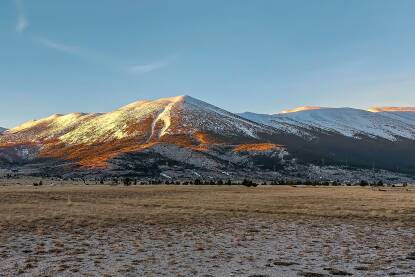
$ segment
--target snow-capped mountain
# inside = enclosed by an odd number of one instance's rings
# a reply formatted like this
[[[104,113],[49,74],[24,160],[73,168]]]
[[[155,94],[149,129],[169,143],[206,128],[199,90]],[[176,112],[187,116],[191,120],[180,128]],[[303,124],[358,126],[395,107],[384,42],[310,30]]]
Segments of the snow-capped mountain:
[[[415,140],[415,112],[407,111],[388,111],[372,112],[358,109],[348,108],[314,108],[312,109],[295,109],[291,112],[286,112],[279,114],[272,115],[248,113],[239,114],[244,118],[282,130],[296,135],[311,136],[311,131],[322,130],[330,132],[334,132],[348,137],[357,138],[366,137],[377,138],[381,138],[393,141],[399,140],[400,138]]]
[[[165,98],[152,101],[143,100],[127,105],[109,113],[97,114],[89,114],[75,113],[64,115],[56,114],[43,119],[30,121],[9,130],[0,139],[0,143],[8,141],[23,143],[39,143],[54,140],[72,145],[79,144],[89,144],[134,138],[142,142],[157,140],[169,135],[193,135],[199,132],[203,132],[230,137],[240,137],[257,138],[258,134],[266,132],[268,128],[189,96],[179,96],[170,98]]]
[[[221,146],[230,145],[234,147],[238,145],[249,144],[251,149],[264,149],[264,145],[255,144],[266,140],[261,137],[268,136],[274,132],[272,128],[247,120],[234,114],[189,96],[180,96],[150,101],[146,100],[135,102],[108,113],[98,114],[88,114],[74,113],[66,115],[55,115],[42,119],[28,122],[7,131],[0,137],[0,147],[9,147],[26,145],[38,152],[38,157],[77,160],[84,167],[104,167],[108,165],[107,161],[126,153],[131,153],[148,149],[155,149],[171,159],[176,159],[179,155],[171,155],[172,151],[178,152],[177,148],[169,152],[159,148],[159,144],[174,146],[207,153],[212,146]],[[268,144],[265,148],[270,149],[274,148]],[[212,152],[208,154],[214,156]]]
[[[237,115],[189,96],[178,96],[153,100],[141,100],[107,113],[73,113],[65,115],[56,114],[42,119],[29,121],[19,126],[0,133],[0,168],[18,166],[32,173],[45,174],[64,174],[70,172],[93,172],[97,174],[120,175],[165,176],[167,171],[175,170],[179,174],[197,176],[203,171],[215,172],[221,176],[243,176],[255,174],[276,178],[277,168],[285,172],[300,165],[327,163],[334,165],[350,165],[358,167],[370,167],[375,163],[382,168],[415,174],[415,112],[405,109],[377,108],[376,112],[347,108],[302,107],[274,115],[247,113]]]

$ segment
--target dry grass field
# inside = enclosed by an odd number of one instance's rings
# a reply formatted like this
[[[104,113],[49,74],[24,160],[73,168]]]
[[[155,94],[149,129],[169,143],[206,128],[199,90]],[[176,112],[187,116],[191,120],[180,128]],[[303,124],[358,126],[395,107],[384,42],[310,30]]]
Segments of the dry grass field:
[[[262,186],[255,188],[236,186],[121,186],[60,184],[46,181],[42,187],[28,186],[33,181],[4,181],[0,189],[0,275],[53,276],[57,275],[68,276],[78,275],[99,276],[321,276],[389,276],[393,275],[415,276],[415,188],[319,187]]]

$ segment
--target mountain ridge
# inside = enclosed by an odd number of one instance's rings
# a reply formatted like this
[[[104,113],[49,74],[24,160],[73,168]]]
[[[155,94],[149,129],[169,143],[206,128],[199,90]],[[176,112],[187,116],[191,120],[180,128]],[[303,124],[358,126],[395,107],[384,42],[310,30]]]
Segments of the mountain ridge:
[[[131,118],[135,120],[143,120],[143,117],[150,116],[153,118],[150,138],[154,134],[157,123],[163,122],[163,127],[159,136],[165,135],[169,128],[171,123],[169,117],[172,109],[185,109],[185,112],[192,109],[196,111],[200,109],[213,114],[219,115],[227,119],[231,119],[236,120],[246,125],[245,133],[253,137],[255,136],[252,132],[249,127],[260,129],[262,126],[219,108],[197,99],[185,95],[181,96],[151,100],[142,100],[129,104],[107,113],[93,113],[89,114],[83,113],[72,113],[64,115],[56,114],[50,116],[42,119],[29,121],[11,129],[6,132],[10,135],[19,134],[21,135],[32,129],[49,127],[48,135],[59,136],[62,131],[67,131],[66,134],[60,137],[64,142],[71,143],[81,142],[85,143],[87,138],[81,138],[71,132],[73,128],[81,128],[83,132],[94,125],[100,126],[101,130],[112,132],[112,138],[122,139],[127,135],[123,133],[125,125]],[[94,129],[99,135],[91,134],[93,143],[100,140],[102,132]],[[48,139],[47,135],[37,134],[40,140]],[[33,133],[29,133],[28,136],[33,136]],[[236,128],[242,126],[232,126]],[[184,117],[188,115],[183,114]]]
[[[85,113],[55,114],[45,118],[26,122],[0,134],[0,166],[29,168],[40,171],[38,163],[47,163],[47,172],[93,172],[103,174],[131,174],[156,175],[167,169],[192,175],[193,170],[214,172],[218,174],[233,172],[241,176],[248,171],[261,176],[276,176],[278,167],[283,172],[298,168],[298,164],[308,165],[317,164],[324,159],[328,164],[339,165],[345,164],[368,168],[375,162],[379,167],[394,171],[395,167],[404,172],[415,172],[415,162],[408,158],[414,153],[415,119],[410,111],[392,111],[372,112],[350,108],[322,108],[304,109],[288,113],[272,115],[250,113],[236,114],[187,95],[151,100],[140,100],[106,113]],[[171,165],[164,169],[163,164]]]
[[[75,113],[64,115],[54,115],[35,121],[30,121],[9,130],[0,137],[0,146],[27,145],[37,149],[40,157],[60,158],[80,161],[83,166],[92,167],[104,167],[106,160],[115,157],[119,154],[128,153],[148,148],[160,143],[168,143],[202,151],[215,144],[232,144],[234,140],[240,144],[247,142],[257,142],[259,134],[269,132],[268,128],[197,99],[187,96],[172,97],[153,100],[143,100],[132,103],[107,113],[99,114],[87,114]]]
[[[301,127],[304,129],[316,128],[328,131],[333,131],[343,135],[356,138],[360,135],[367,135],[373,137],[378,137],[390,140],[397,140],[400,138],[415,140],[415,112],[408,111],[402,112],[373,112],[352,108],[321,108],[319,109],[304,110],[293,112],[270,115],[266,114],[245,113],[239,114],[243,117],[272,127],[279,128],[290,126],[292,133],[296,132],[296,128]]]

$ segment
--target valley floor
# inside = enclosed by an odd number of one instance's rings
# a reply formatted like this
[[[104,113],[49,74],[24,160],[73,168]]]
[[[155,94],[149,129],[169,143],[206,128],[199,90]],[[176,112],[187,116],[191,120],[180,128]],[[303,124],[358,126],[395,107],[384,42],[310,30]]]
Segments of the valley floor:
[[[384,188],[380,189],[355,187],[314,187],[262,186],[255,188],[232,186],[138,186],[131,187],[56,185],[50,186],[47,180],[42,187],[17,185],[18,180],[0,188],[0,276],[14,276],[18,274],[29,276],[71,276],[76,275],[99,276],[341,276],[415,276],[415,188]]]

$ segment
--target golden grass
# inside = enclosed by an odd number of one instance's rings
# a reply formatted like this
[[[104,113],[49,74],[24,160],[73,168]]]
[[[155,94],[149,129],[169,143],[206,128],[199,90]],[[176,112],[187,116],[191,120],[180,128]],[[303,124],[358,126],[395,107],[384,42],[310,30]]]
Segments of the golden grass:
[[[349,219],[364,219],[396,220],[410,224],[415,224],[415,190],[398,188],[381,191],[371,188],[349,187],[312,187],[300,188],[284,186],[263,186],[255,188],[249,188],[238,186],[136,186],[132,187],[114,186],[76,186],[72,185],[35,187],[15,185],[0,187],[0,230],[13,229],[59,228],[63,229],[75,226],[99,226],[129,223],[168,224],[188,225],[206,223],[212,224],[232,218],[245,217],[334,217]]]

